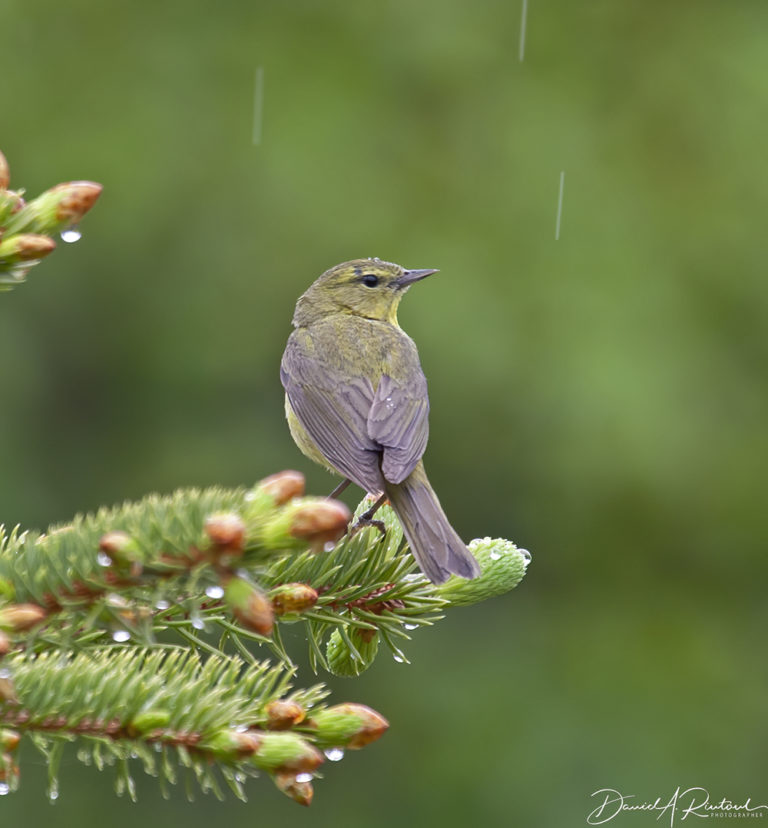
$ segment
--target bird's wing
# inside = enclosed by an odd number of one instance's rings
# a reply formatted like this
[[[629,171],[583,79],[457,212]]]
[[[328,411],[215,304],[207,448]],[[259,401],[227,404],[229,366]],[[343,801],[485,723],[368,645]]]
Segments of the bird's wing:
[[[361,377],[345,379],[337,368],[317,355],[314,349],[305,348],[293,334],[289,339],[281,364],[281,380],[292,408],[301,424],[331,465],[362,488],[372,492],[382,490],[384,483],[379,466],[381,448],[368,433],[368,417],[374,402],[374,391],[369,380]]]
[[[406,381],[396,381],[385,373],[379,382],[368,417],[367,433],[383,450],[381,469],[386,480],[396,484],[402,482],[413,470],[425,451],[428,438],[428,420],[429,406],[426,380],[416,357]]]

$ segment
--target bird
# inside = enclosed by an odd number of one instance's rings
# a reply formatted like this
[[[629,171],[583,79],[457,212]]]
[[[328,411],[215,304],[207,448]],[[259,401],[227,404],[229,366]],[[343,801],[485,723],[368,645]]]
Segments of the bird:
[[[443,583],[453,574],[469,579],[479,576],[480,566],[448,520],[427,477],[422,458],[427,445],[429,405],[426,379],[422,370],[416,345],[398,324],[397,309],[404,294],[415,283],[435,273],[435,269],[409,269],[374,257],[350,260],[327,269],[298,299],[292,321],[293,327],[281,361],[280,374],[285,393],[285,409],[291,435],[305,456],[344,478],[334,495],[352,482],[380,498],[362,518],[370,522],[375,511],[387,498],[402,526],[404,535],[420,569],[435,584]]]

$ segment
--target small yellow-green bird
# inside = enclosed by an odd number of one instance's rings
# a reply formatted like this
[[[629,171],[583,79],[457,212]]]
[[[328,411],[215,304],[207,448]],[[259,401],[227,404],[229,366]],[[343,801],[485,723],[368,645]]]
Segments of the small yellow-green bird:
[[[409,546],[423,572],[436,584],[445,581],[452,572],[469,579],[481,574],[479,565],[450,524],[428,480],[421,457],[427,445],[429,405],[426,382],[414,342],[398,325],[397,309],[403,295],[412,284],[438,271],[430,269],[409,270],[375,258],[363,258],[339,264],[323,273],[298,300],[293,318],[294,330],[290,336],[281,362],[281,378],[286,394],[286,414],[292,436],[304,455],[371,493],[382,493],[376,507],[387,497],[401,523]],[[365,515],[369,520],[376,506]]]

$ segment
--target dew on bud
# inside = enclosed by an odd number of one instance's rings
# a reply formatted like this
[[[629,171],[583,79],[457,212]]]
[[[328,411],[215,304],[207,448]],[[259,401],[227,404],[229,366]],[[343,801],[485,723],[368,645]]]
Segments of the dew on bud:
[[[0,782],[0,796],[3,796],[9,794],[10,790],[10,786],[6,783],[4,782]]]
[[[156,609],[161,610],[166,610],[170,608],[170,601],[160,599],[155,604]]]
[[[520,555],[524,558],[526,565],[530,562],[532,557],[530,551],[524,548],[518,548],[517,550]]]
[[[334,748],[325,749],[324,753],[328,760],[332,762],[337,762],[342,760],[345,754],[343,748],[334,747]]]
[[[407,623],[403,625],[405,629],[410,631],[418,629],[419,625],[415,624],[407,624]]]
[[[224,594],[224,590],[221,586],[217,585],[213,585],[206,588],[205,591],[206,596],[212,599],[216,599],[217,600],[223,598]]]
[[[121,629],[119,630],[115,630],[112,634],[112,638],[115,642],[120,643],[124,643],[130,640],[131,636],[130,632],[126,630]]]
[[[108,567],[112,565],[112,559],[105,553],[101,551],[97,553],[97,561],[100,567]]]
[[[302,783],[306,783],[311,782],[313,778],[313,774],[306,772],[301,773],[297,773],[295,778],[297,782]]]
[[[498,560],[502,557],[502,553],[496,550],[489,552],[489,558],[492,560]]]
[[[60,233],[61,240],[67,243],[73,243],[78,241],[81,239],[82,235],[81,231],[75,226],[63,229]]]
[[[394,653],[393,656],[393,660],[398,663],[405,663],[405,658],[399,653]]]

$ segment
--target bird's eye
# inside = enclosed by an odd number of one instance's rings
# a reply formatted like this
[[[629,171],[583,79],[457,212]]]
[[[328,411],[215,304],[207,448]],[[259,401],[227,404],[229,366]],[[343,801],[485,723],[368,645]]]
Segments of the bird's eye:
[[[379,279],[376,275],[372,274],[365,274],[362,278],[362,283],[366,286],[371,288],[377,286],[379,283]]]

